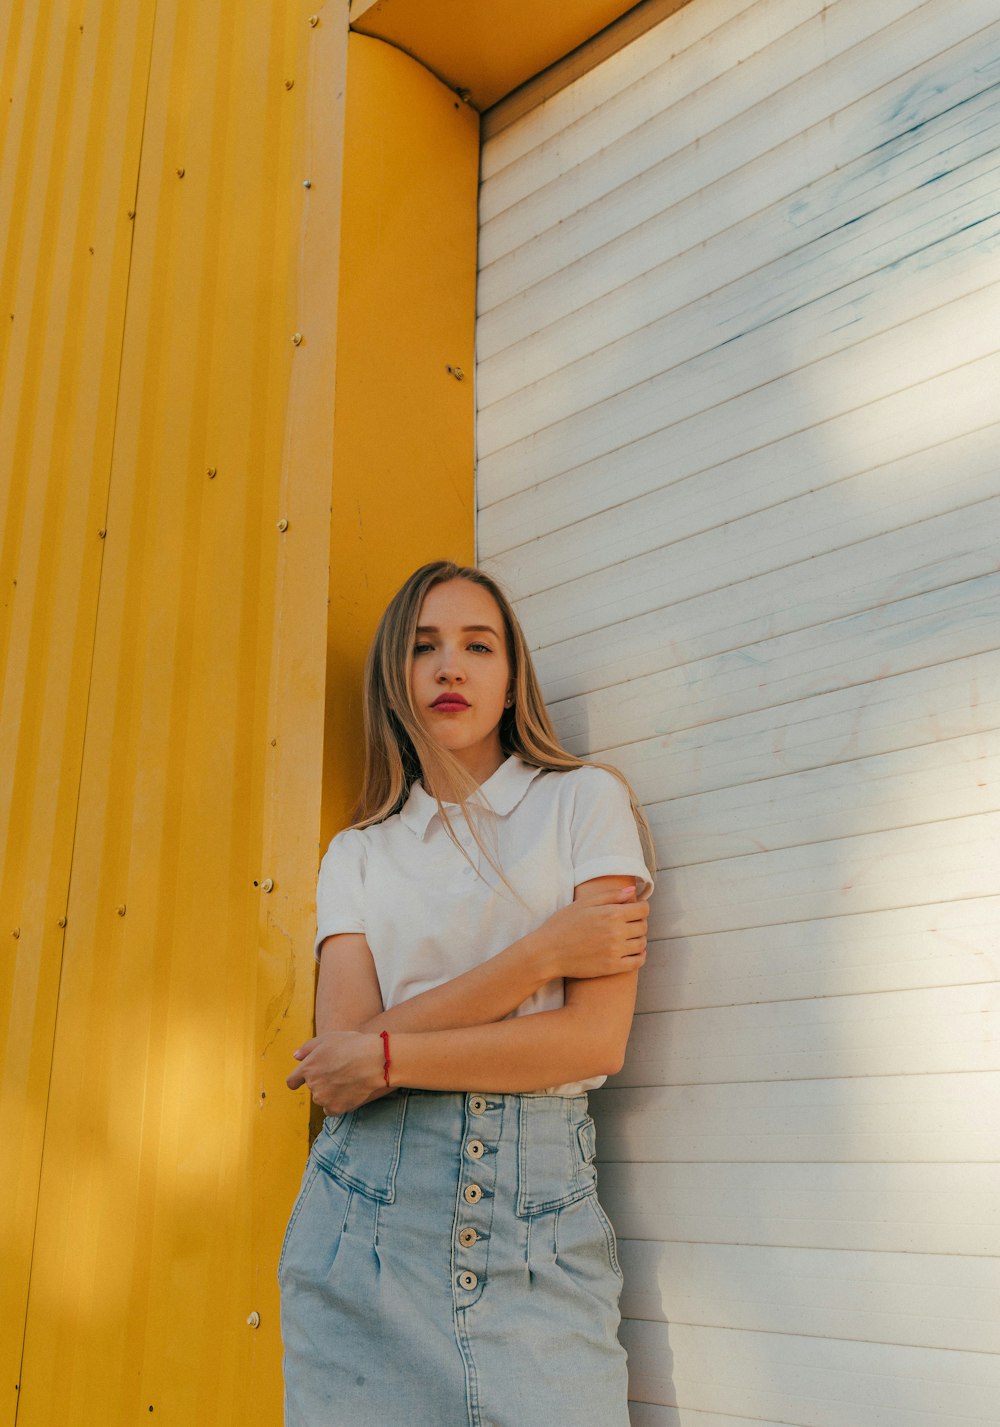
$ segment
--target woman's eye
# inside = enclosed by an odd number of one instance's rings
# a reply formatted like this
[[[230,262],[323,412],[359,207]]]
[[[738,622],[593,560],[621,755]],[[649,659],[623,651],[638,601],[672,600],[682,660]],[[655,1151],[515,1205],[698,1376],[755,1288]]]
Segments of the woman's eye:
[[[485,652],[492,652],[489,646],[480,642],[476,642],[469,646],[472,650],[481,650]]]
[[[432,646],[426,643],[421,643],[414,646],[414,654],[418,654],[429,650]]]

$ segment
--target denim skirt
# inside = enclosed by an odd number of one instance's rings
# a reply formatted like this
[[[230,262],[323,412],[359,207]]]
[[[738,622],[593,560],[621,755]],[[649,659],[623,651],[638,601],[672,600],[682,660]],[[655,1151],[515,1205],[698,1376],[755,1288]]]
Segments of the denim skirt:
[[[329,1117],[312,1148],[282,1247],[279,1265],[287,1427],[628,1427],[626,1355],[617,1338],[621,1278],[613,1229],[597,1198],[594,1125],[584,1096],[428,1092],[403,1089],[347,1114]]]

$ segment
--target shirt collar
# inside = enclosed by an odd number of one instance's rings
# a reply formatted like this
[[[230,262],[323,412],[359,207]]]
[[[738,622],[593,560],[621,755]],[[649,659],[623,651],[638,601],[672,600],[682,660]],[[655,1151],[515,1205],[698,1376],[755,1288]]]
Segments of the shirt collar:
[[[500,766],[478,789],[472,800],[480,799],[499,816],[507,816],[522,799],[529,785],[543,769],[526,763],[517,754],[511,754]],[[417,836],[424,839],[431,821],[439,811],[437,801],[426,792],[421,783],[415,782],[412,786],[407,800],[400,811],[401,821]],[[458,805],[445,803],[445,807],[449,809]]]

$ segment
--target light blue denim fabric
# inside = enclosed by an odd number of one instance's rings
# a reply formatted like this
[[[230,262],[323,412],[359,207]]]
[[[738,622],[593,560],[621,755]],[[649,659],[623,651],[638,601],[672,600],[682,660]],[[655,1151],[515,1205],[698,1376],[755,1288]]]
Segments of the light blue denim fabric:
[[[626,1358],[617,1338],[621,1278],[613,1230],[597,1198],[594,1127],[585,1096],[482,1095],[401,1090],[357,1111],[327,1120],[312,1149],[284,1240],[279,1267],[285,1359],[285,1427],[628,1427]]]

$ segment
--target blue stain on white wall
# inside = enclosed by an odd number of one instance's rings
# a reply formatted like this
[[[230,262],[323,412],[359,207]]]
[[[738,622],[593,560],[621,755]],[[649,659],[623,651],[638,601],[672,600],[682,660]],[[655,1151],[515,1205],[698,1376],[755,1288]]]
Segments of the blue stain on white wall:
[[[873,116],[870,97],[838,114],[837,139],[822,177],[760,215],[758,222],[775,230],[775,258],[733,288],[733,300],[716,330],[719,346],[736,341],[805,309],[831,333],[858,321],[900,273],[979,262],[1000,247],[1000,27],[934,61],[926,73],[890,90]],[[795,245],[780,241],[779,226],[796,229]]]

